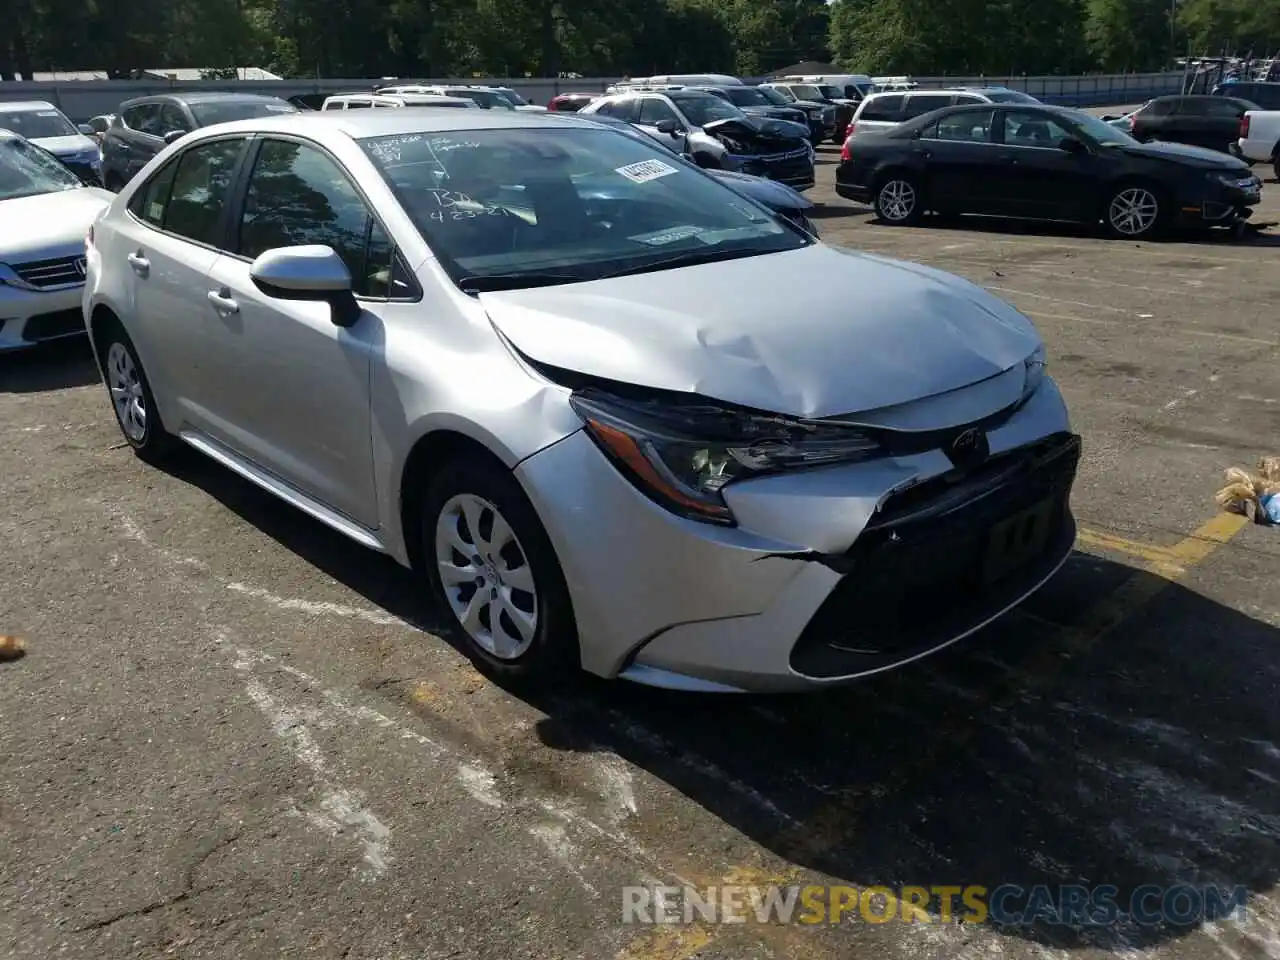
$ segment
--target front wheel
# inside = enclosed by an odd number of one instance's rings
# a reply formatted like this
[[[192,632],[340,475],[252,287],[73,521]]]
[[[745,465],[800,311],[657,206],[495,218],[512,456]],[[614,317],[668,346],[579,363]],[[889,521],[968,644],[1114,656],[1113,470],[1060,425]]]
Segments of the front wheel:
[[[1109,233],[1114,237],[1133,240],[1150,238],[1159,230],[1164,214],[1160,198],[1153,188],[1140,184],[1125,184],[1114,190],[1109,196],[1104,211],[1104,218]]]
[[[905,174],[890,174],[880,185],[876,193],[874,204],[876,212],[881,220],[891,225],[905,225],[917,223],[923,214],[921,193],[917,181]]]
[[[504,468],[477,458],[461,458],[445,465],[425,490],[422,518],[423,555],[432,592],[460,629],[467,654],[480,670],[500,681],[548,683],[575,675],[578,663],[576,630],[567,586],[550,539],[519,484]]]

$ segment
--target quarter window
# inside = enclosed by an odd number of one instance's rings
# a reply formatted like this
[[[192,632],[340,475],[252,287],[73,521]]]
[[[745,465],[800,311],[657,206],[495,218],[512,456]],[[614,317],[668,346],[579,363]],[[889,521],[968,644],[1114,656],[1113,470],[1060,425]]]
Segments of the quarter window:
[[[865,101],[861,112],[858,116],[857,120],[896,122],[900,120],[904,97],[900,95],[875,97]]]
[[[948,94],[915,94],[907,98],[903,113],[905,119],[921,116],[934,110],[951,105],[952,96]]]
[[[168,204],[178,165],[178,161],[171,161],[151,178],[133,197],[130,204],[130,210],[134,215],[158,229],[163,228],[165,214]]]
[[[263,143],[249,181],[239,231],[237,253],[252,260],[268,249],[313,244],[330,246],[344,260],[353,279],[353,290],[357,295],[384,298],[392,294],[393,246],[344,171],[318,148],[291,141],[268,140]]]
[[[178,160],[169,197],[162,214],[162,226],[164,230],[202,244],[220,246],[221,214],[227,199],[228,189],[245,142],[241,137],[204,143],[186,150]]]

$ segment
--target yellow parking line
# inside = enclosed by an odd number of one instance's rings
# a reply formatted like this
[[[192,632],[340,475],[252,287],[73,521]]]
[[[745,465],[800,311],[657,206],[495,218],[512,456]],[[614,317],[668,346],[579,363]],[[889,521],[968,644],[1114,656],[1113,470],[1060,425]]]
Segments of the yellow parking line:
[[[1048,646],[1019,674],[991,688],[986,707],[1007,705],[1052,681],[1071,658],[1093,647],[1109,632],[1240,532],[1249,521],[1235,514],[1219,514],[1172,547],[1163,548],[1095,530],[1082,530],[1078,539],[1085,544],[1121,552],[1139,559],[1144,564],[1112,591],[1098,600],[1075,622],[1061,629],[1063,636],[1058,644]],[[974,704],[967,703],[955,714],[957,726],[948,725],[945,713],[936,727],[937,734],[911,761],[898,768],[887,780],[861,791],[850,791],[844,798],[818,808],[803,823],[780,834],[771,846],[793,861],[804,861],[832,849],[853,834],[867,801],[878,805],[934,766],[943,753],[951,757],[980,730]],[[681,934],[670,928],[649,929],[617,956],[617,960],[687,960],[710,943],[719,928],[685,928]],[[765,874],[746,868],[728,870],[721,883],[765,882]],[[794,876],[775,882],[793,882]]]
[[[1170,548],[1162,547],[1130,539],[1102,531],[1082,528],[1078,531],[1077,542],[1086,546],[1121,553],[1138,558],[1152,564],[1178,564],[1181,558]]]

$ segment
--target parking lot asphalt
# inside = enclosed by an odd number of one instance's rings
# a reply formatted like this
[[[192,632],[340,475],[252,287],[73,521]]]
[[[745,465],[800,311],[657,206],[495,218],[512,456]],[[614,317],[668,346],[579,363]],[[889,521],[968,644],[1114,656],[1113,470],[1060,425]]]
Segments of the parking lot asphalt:
[[[1086,230],[976,221],[893,230],[832,192],[835,149],[824,148],[814,195],[827,241],[927,263],[969,277],[1025,310],[1039,325],[1086,451],[1072,503],[1082,529],[1078,552],[1039,596],[975,637],[911,668],[821,696],[700,698],[590,680],[553,696],[520,698],[483,680],[460,654],[412,575],[344,540],[193,453],[161,473],[124,449],[86,347],[76,344],[0,358],[0,632],[24,636],[29,655],[0,667],[0,956],[11,958],[573,958],[630,960],[1128,956],[1199,960],[1280,956],[1280,532],[1218,514],[1212,499],[1225,467],[1280,453],[1280,230],[1243,240],[1192,235],[1141,243],[1107,241]],[[769,882],[868,885],[1113,884],[1124,899],[1142,884],[1246,887],[1246,919],[1206,924],[1080,928],[943,923],[758,924],[623,925],[622,887],[635,884],[764,884]],[[1260,219],[1280,219],[1280,184],[1267,183]]]

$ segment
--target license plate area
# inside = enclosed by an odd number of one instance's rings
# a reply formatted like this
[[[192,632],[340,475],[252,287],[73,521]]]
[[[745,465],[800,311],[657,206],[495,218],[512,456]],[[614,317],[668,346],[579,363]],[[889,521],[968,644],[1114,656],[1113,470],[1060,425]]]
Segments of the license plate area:
[[[984,584],[999,581],[1016,569],[1039,556],[1045,548],[1049,535],[1054,514],[1055,498],[1049,497],[993,525],[987,534],[982,573]]]

